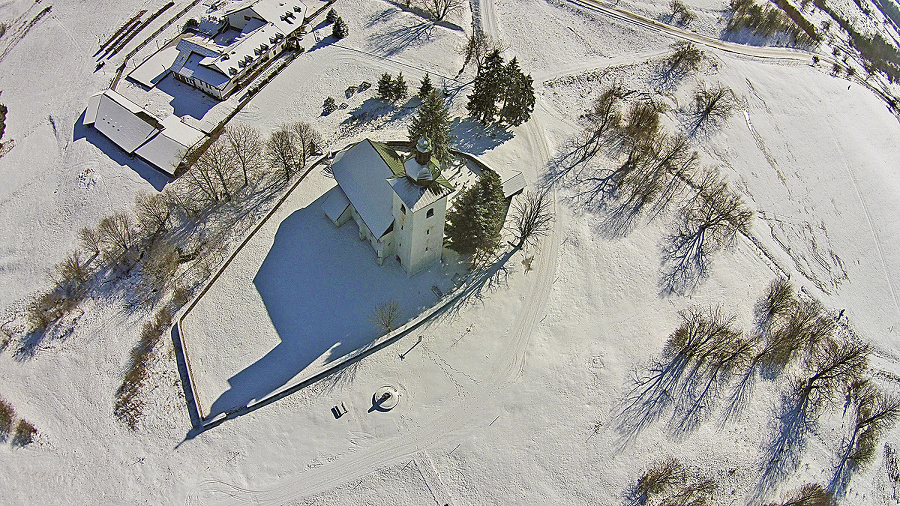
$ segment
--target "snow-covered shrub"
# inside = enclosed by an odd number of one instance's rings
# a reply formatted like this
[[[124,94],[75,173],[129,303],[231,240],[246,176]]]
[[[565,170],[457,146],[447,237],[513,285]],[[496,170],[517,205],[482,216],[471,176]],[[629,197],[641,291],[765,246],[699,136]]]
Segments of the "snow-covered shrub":
[[[14,408],[6,401],[0,398],[0,440],[6,440],[11,433],[16,414]]]
[[[20,447],[25,446],[33,442],[33,438],[37,433],[37,429],[29,422],[25,420],[20,420],[16,427],[13,439],[13,444]]]
[[[337,110],[337,106],[335,101],[333,97],[327,97],[324,102],[323,107],[323,115],[325,116],[329,115],[336,110]]]

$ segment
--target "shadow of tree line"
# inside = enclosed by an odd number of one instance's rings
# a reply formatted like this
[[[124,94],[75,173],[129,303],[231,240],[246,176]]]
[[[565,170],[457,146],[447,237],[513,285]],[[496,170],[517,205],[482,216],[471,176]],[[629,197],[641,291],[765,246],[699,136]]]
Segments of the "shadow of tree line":
[[[737,421],[752,396],[753,386],[759,380],[780,381],[783,386],[773,417],[769,438],[761,444],[760,478],[752,493],[758,501],[798,467],[810,433],[816,429],[820,415],[828,408],[845,399],[843,416],[850,416],[849,431],[839,445],[827,491],[835,497],[843,496],[853,472],[871,461],[879,438],[900,416],[900,398],[886,394],[874,385],[867,375],[871,348],[836,325],[837,316],[828,314],[818,300],[798,298],[788,280],[780,278],[772,282],[755,307],[755,327],[748,335],[734,325],[734,319],[718,307],[707,309],[691,308],[680,313],[681,324],[668,338],[661,354],[635,375],[632,385],[615,409],[623,446],[629,444],[649,425],[665,419],[667,431],[676,438],[684,437],[718,413],[720,424]]]
[[[655,96],[626,89],[621,83],[611,83],[579,118],[583,130],[568,140],[548,165],[543,182],[545,186],[562,185],[572,189],[577,204],[602,215],[600,232],[610,238],[629,234],[641,219],[654,220],[676,205],[673,229],[660,244],[660,292],[664,295],[689,293],[708,275],[712,256],[718,251],[732,246],[738,234],[748,234],[753,214],[717,170],[700,167],[700,158],[693,146],[700,136],[709,134],[728,117],[736,104],[732,91],[721,86],[698,88],[691,106],[680,112],[681,129],[673,135],[662,130],[660,118],[667,108]],[[659,78],[668,82],[676,81],[697,68],[703,54],[690,44],[675,44],[672,55],[658,65]]]

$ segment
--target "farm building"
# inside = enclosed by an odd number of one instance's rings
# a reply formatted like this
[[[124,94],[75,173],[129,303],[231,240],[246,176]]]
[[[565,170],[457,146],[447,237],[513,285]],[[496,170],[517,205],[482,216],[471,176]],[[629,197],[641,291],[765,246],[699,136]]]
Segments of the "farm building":
[[[185,124],[177,116],[171,115],[161,120],[113,90],[108,89],[94,95],[89,99],[83,122],[87,126],[91,125],[129,155],[138,157],[167,174],[173,175],[185,152],[204,137],[203,132]]]
[[[285,47],[290,36],[300,33],[307,7],[297,0],[258,0],[253,2],[243,2],[224,7],[211,13],[196,27],[194,35],[181,39],[176,46],[178,53],[170,69],[175,78],[221,100],[226,99],[238,86],[240,82],[262,64],[278,55]]]

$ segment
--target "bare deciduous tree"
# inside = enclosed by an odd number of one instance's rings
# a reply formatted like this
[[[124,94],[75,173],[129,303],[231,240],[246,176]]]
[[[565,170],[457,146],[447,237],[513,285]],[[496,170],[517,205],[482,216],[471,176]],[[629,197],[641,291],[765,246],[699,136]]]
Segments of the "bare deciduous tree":
[[[726,317],[718,307],[705,311],[695,307],[678,313],[683,323],[669,336],[661,357],[651,365],[647,374],[636,380],[636,385],[626,398],[620,419],[620,429],[629,434],[634,435],[647,424],[657,419],[666,409],[674,404],[676,409],[672,418],[673,425],[683,430],[692,428],[706,413],[720,390],[752,355],[753,345],[741,337],[741,332],[733,326],[733,318]]]
[[[633,103],[626,114],[623,129],[624,141],[627,146],[639,146],[654,138],[659,133],[660,123],[660,112],[657,106],[649,101],[640,100]]]
[[[703,177],[697,191],[697,195],[681,210],[677,231],[668,237],[664,252],[664,259],[670,271],[666,273],[665,283],[668,290],[678,292],[707,275],[711,253],[730,246],[738,233],[747,233],[753,214],[745,205],[742,198],[730,190],[727,184],[715,173],[710,177]]]
[[[152,301],[157,299],[172,280],[173,275],[178,265],[179,256],[175,248],[169,240],[158,240],[147,250],[141,262],[141,273],[140,294],[145,300]]]
[[[663,75],[668,78],[679,77],[697,69],[702,60],[703,52],[690,42],[677,42],[672,45],[673,53],[664,61],[666,69]]]
[[[696,19],[696,15],[680,0],[670,0],[671,19],[680,25],[685,26],[689,24]]]
[[[825,312],[821,303],[817,300],[803,300],[796,302],[784,316],[780,318],[767,335],[766,345],[760,352],[760,358],[763,363],[771,367],[783,368],[795,358],[798,352],[808,356],[812,355],[818,346],[831,338],[835,329],[835,323]]]
[[[515,249],[521,248],[527,245],[533,245],[538,238],[548,233],[552,227],[553,217],[551,209],[552,201],[548,192],[543,191],[539,192],[527,192],[522,199],[518,200],[513,206],[512,223],[516,237]]]
[[[299,156],[298,167],[305,167],[309,158],[320,151],[324,146],[324,138],[308,123],[300,121],[292,125],[291,129],[294,135],[296,144],[297,152]]]
[[[736,99],[731,89],[720,84],[711,88],[701,87],[695,91],[694,103],[691,115],[690,132],[692,136],[699,131],[703,131],[715,126],[729,116],[736,105]]]
[[[798,490],[786,501],[778,503],[770,503],[765,506],[834,506],[835,502],[831,494],[819,484],[808,483],[804,485]]]
[[[844,442],[833,482],[846,483],[847,477],[848,465],[853,468],[859,468],[869,463],[875,455],[879,439],[892,427],[900,416],[900,398],[884,394],[867,380],[863,380],[851,385],[851,402],[854,409],[854,420],[850,434]]]
[[[658,199],[661,203],[658,207],[662,209],[682,188],[685,182],[691,179],[699,158],[696,152],[691,150],[688,139],[682,135],[668,137],[660,134],[648,141],[645,147],[646,156],[639,158],[636,168],[623,176],[619,191],[626,207],[637,211]]]
[[[120,212],[106,217],[101,220],[98,226],[98,232],[104,253],[112,263],[117,261],[132,247],[135,236],[135,228],[132,220],[128,214]]]
[[[601,150],[606,142],[610,140],[611,134],[620,130],[622,120],[621,102],[627,93],[620,84],[614,83],[605,89],[600,96],[592,103],[591,108],[582,116],[586,124],[580,136],[571,143],[571,148],[561,155],[554,165],[551,182],[555,182],[574,173],[577,177],[586,166]]]
[[[282,171],[285,181],[289,181],[292,176],[297,169],[301,156],[295,139],[295,135],[289,127],[283,127],[271,133],[266,145],[266,154],[273,167]]]
[[[243,175],[243,185],[248,186],[251,175],[262,167],[263,161],[263,142],[258,130],[249,125],[241,123],[234,123],[227,126],[225,132],[225,138],[228,146],[233,156]]]
[[[498,51],[502,52],[504,49],[503,45],[497,41],[493,40],[490,36],[479,30],[475,30],[471,35],[467,36],[463,46],[459,49],[459,53],[464,56],[464,62],[462,67],[459,72],[460,75],[469,64],[474,64],[478,73],[483,68],[486,57],[494,51]]]
[[[789,280],[783,277],[779,277],[771,282],[763,298],[758,301],[755,308],[757,323],[763,333],[770,329],[775,320],[789,314],[795,307],[797,302],[794,294],[794,290]]]
[[[424,9],[435,23],[438,23],[444,20],[452,13],[461,9],[462,7],[462,0],[419,0],[419,1]]]
[[[78,251],[76,250],[67,255],[55,268],[55,273],[57,277],[57,283],[61,284],[72,283],[82,284],[87,282],[90,274],[86,264],[82,260]]]
[[[98,234],[95,230],[88,227],[84,227],[78,231],[78,236],[79,242],[83,248],[95,256],[99,254],[102,248],[102,243]]]
[[[203,180],[210,183],[212,192],[220,195],[212,202],[218,202],[220,198],[226,201],[230,200],[236,184],[238,166],[233,152],[229,147],[225,139],[219,138],[210,145],[198,158],[194,166],[203,176]]]
[[[155,236],[167,230],[171,209],[170,203],[168,200],[168,191],[155,194],[139,193],[136,198],[135,211],[140,225],[147,236]]]
[[[670,458],[665,460],[656,462],[638,479],[635,489],[638,501],[643,504],[655,497],[669,492],[673,489],[682,485],[687,481],[687,473],[683,465],[676,458]]]
[[[794,382],[797,404],[802,407],[804,411],[815,410],[834,399],[836,394],[846,388],[854,382],[860,380],[867,367],[871,347],[867,344],[852,342],[845,342],[833,339],[829,339],[816,349],[811,359],[811,373],[808,377]]]
[[[377,306],[375,313],[375,322],[381,330],[387,333],[394,329],[400,317],[400,309],[399,304],[395,301],[390,301]]]

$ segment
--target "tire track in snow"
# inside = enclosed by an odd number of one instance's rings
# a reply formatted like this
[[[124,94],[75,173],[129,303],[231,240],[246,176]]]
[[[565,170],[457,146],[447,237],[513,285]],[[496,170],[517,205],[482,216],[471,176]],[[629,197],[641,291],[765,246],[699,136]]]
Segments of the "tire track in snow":
[[[890,291],[895,309],[900,315],[900,304],[897,297],[896,291],[890,276],[892,271],[888,267],[887,263],[884,256],[883,248],[868,206],[859,188],[856,175],[849,163],[841,146],[839,138],[834,130],[833,125],[829,124],[829,129],[832,134],[833,142],[841,156],[841,160],[851,180],[855,194],[863,209],[869,229],[873,237],[876,251],[878,255],[884,273],[884,277]]]

